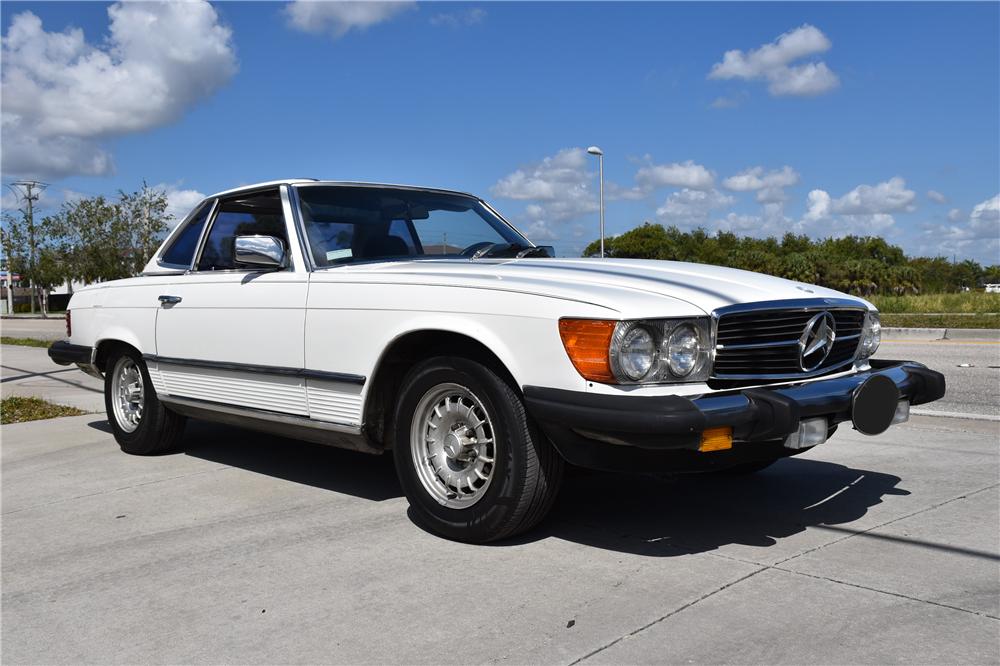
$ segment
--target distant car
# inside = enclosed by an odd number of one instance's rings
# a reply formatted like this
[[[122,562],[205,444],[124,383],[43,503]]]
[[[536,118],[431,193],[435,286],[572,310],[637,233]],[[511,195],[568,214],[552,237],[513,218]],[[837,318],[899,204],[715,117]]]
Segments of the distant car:
[[[880,316],[865,300],[811,285],[713,266],[640,260],[555,259],[551,248],[535,246],[481,199],[467,194],[427,188],[292,180],[245,187],[208,197],[171,233],[140,277],[85,287],[73,295],[67,320],[71,339],[51,346],[50,357],[105,379],[108,418],[121,449],[138,455],[162,452],[179,442],[188,416],[376,454],[392,450],[402,488],[417,515],[441,536],[483,543],[518,533],[541,521],[554,500],[565,462],[602,470],[749,473],[824,442],[843,422],[873,436],[908,418],[909,407],[944,396],[943,376],[916,363],[872,359],[880,339]]]
[[[985,293],[1000,293],[1000,284],[985,284]]]

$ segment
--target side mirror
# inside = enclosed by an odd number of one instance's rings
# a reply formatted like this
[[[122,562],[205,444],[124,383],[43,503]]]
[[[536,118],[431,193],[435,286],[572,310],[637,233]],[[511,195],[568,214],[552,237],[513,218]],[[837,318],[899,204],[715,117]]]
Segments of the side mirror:
[[[285,255],[284,245],[280,239],[271,236],[259,235],[249,235],[234,237],[234,259],[236,263],[263,268],[279,268],[283,266]]]

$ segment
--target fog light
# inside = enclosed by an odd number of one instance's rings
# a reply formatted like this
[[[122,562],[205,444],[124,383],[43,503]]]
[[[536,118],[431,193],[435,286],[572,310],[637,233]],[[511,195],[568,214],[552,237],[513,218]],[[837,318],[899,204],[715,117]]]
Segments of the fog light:
[[[824,443],[827,438],[827,422],[825,418],[816,418],[801,421],[797,431],[789,436],[783,443],[784,447],[798,450],[812,447]]]
[[[909,411],[910,405],[908,401],[904,399],[899,401],[897,405],[896,411],[890,423],[892,425],[906,422],[909,418]]]

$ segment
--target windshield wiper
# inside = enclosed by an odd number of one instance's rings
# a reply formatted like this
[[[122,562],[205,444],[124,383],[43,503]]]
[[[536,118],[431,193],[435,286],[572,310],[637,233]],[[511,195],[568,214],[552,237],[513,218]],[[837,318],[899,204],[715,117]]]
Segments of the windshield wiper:
[[[498,245],[497,243],[493,243],[482,248],[478,250],[471,256],[470,261],[473,261],[480,258],[485,255]]]

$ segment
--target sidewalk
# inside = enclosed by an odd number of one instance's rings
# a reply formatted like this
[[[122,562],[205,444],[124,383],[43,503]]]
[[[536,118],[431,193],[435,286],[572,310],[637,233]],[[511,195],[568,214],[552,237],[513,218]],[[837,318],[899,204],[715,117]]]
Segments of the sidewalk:
[[[56,404],[73,406],[91,412],[105,412],[103,382],[84,373],[75,366],[58,366],[48,356],[48,349],[3,344],[0,348],[0,355],[2,396],[39,397]]]

